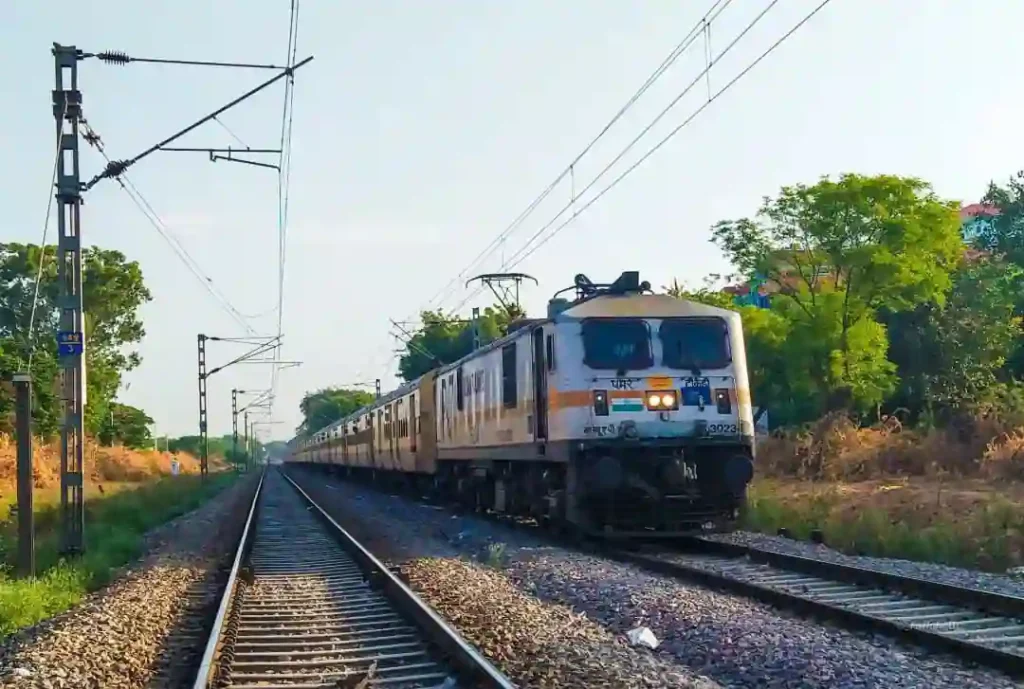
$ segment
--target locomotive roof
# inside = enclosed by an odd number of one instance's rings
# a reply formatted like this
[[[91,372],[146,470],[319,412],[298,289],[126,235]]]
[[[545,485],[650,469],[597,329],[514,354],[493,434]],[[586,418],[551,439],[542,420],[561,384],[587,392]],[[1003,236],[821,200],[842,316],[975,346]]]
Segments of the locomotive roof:
[[[731,320],[740,316],[734,311],[662,294],[632,294],[628,295],[603,295],[590,299],[569,307],[557,316],[555,320],[579,320],[595,317],[633,317],[656,318],[693,317],[719,317]]]

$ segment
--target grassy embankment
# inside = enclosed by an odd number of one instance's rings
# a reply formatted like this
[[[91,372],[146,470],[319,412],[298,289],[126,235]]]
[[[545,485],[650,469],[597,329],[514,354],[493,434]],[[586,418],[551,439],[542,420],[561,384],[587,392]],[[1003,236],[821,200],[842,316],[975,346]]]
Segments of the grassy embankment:
[[[746,529],[772,533],[785,526],[797,537],[806,539],[812,529],[822,529],[827,545],[848,553],[902,558],[978,568],[999,573],[1024,564],[1024,429],[1008,429],[994,420],[979,419],[955,432],[907,430],[892,419],[869,428],[859,428],[844,417],[831,417],[805,431],[767,438],[758,443],[757,475],[744,519]]]
[[[86,553],[81,559],[68,564],[58,557],[59,521],[59,466],[56,449],[49,445],[36,445],[34,456],[36,551],[37,578],[20,580],[12,577],[17,545],[17,522],[10,509],[16,503],[15,482],[15,449],[10,439],[0,436],[0,616],[0,637],[63,611],[76,604],[86,592],[108,583],[113,571],[141,554],[145,532],[197,507],[228,485],[234,476],[234,472],[216,471],[204,485],[198,477],[198,462],[190,456],[178,454],[181,474],[175,477],[170,475],[171,454],[162,452],[104,448],[89,442],[86,448]]]

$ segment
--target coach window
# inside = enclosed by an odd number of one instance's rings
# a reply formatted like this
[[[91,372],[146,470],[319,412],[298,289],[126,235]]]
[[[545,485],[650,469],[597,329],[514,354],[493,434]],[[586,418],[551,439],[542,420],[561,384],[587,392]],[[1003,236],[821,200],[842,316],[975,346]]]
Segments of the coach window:
[[[411,423],[411,432],[414,436],[417,432],[416,403],[416,398],[415,394],[410,396],[409,412]]]
[[[548,371],[555,371],[555,366],[554,339],[554,334],[548,334],[546,337],[546,363]]]
[[[457,370],[456,377],[456,386],[457,390],[456,394],[457,408],[461,412],[464,408],[464,379],[463,370],[461,367]]]
[[[517,394],[516,343],[514,342],[502,348],[502,390],[503,404],[505,408],[513,408],[517,406]]]

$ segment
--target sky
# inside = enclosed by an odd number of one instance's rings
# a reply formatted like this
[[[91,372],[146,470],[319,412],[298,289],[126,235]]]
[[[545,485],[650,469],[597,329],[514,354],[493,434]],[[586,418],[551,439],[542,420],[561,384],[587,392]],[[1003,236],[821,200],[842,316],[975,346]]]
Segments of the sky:
[[[523,287],[522,302],[530,313],[543,313],[547,299],[581,271],[596,281],[611,281],[625,270],[636,270],[657,289],[675,279],[692,285],[730,268],[708,237],[717,220],[749,216],[782,186],[846,172],[921,176],[943,197],[973,203],[992,179],[1003,180],[1024,165],[1024,92],[1017,88],[1024,61],[1018,42],[1024,4],[1007,0],[834,0],[585,211],[586,202],[713,96],[815,7],[820,0],[780,0],[701,78],[708,44],[703,33],[494,250],[472,263],[572,162],[711,7],[714,0],[430,0],[301,0],[297,56],[315,59],[296,73],[286,259],[282,359],[303,362],[280,373],[273,418],[263,436],[287,439],[301,419],[298,402],[311,389],[383,380],[385,389],[395,384],[397,340],[389,320],[410,321],[427,305],[467,312],[494,301],[463,287],[466,278],[510,265],[540,281]],[[0,4],[0,150],[4,172],[0,241],[40,242],[54,153],[52,42],[72,44],[88,52],[119,50],[135,57],[285,63],[290,0],[5,1]],[[278,178],[273,170],[208,160],[203,154],[156,153],[131,168],[128,176],[213,285],[259,334],[277,332]],[[161,436],[197,433],[196,335],[235,337],[244,334],[114,181],[106,179],[86,194],[81,227],[86,244],[118,249],[140,264],[154,299],[141,310],[147,334],[138,349],[144,362],[127,376],[119,399],[147,410]],[[140,64],[113,66],[87,59],[78,65],[85,115],[113,158],[131,157],[269,78],[262,71]],[[276,149],[280,139],[284,87],[279,83],[225,113],[220,119],[246,146]],[[210,435],[231,431],[231,389],[260,390],[270,385],[269,365],[230,366],[209,379]],[[718,55],[771,1],[735,0],[709,26],[711,54]],[[212,121],[177,142],[180,146],[238,146],[228,131]],[[585,187],[676,97],[697,79],[690,91],[587,192]],[[565,207],[579,215],[519,263],[527,245]],[[237,344],[210,342],[208,364],[216,367],[245,351]],[[105,164],[95,151],[82,150],[83,175],[90,178]]]

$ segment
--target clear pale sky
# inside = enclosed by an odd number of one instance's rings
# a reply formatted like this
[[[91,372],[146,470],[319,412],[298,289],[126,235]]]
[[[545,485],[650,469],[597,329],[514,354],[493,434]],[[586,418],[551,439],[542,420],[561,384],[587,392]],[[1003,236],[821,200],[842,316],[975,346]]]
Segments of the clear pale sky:
[[[388,318],[408,319],[439,291],[569,164],[713,3],[709,0],[488,0],[303,0],[300,9],[299,54],[316,60],[297,73],[283,357],[305,362],[281,373],[273,435],[286,439],[300,419],[297,403],[308,389],[383,378],[389,387],[395,370]],[[524,290],[524,304],[535,313],[579,271],[601,281],[633,268],[657,288],[677,278],[695,285],[707,273],[728,270],[708,234],[714,221],[748,214],[783,185],[847,171],[921,176],[945,197],[973,202],[992,178],[1003,180],[1024,165],[1022,3],[1008,0],[835,0],[637,170],[518,267],[542,283]],[[0,4],[0,150],[4,171],[2,240],[39,242],[53,157],[51,42],[74,44],[87,51],[122,50],[133,56],[283,63],[287,45],[288,0],[113,0],[89,2],[6,0]],[[163,153],[144,160],[129,172],[132,180],[219,289],[263,333],[276,329],[277,181],[273,171],[208,161],[201,155]],[[121,399],[147,409],[161,434],[197,433],[196,333],[225,336],[242,334],[113,181],[104,181],[87,194],[82,229],[87,243],[120,250],[140,263],[154,298],[144,309],[143,365],[129,375]],[[131,156],[259,83],[267,73],[136,64],[118,68],[87,60],[79,66],[85,113],[115,159]],[[698,41],[575,168],[577,192],[704,67],[704,42]],[[716,91],[815,6],[818,0],[782,0],[710,73]],[[222,116],[225,123],[252,148],[277,146],[283,89],[277,86]],[[231,368],[209,379],[211,435],[230,431],[230,389],[267,387],[267,366]],[[569,200],[572,189],[567,181],[476,271],[495,270]],[[717,54],[769,1],[735,0],[711,27],[711,48]],[[692,90],[608,177],[608,181],[707,99],[706,83]],[[179,142],[183,146],[226,146],[235,143],[222,128],[210,123]],[[210,366],[225,362],[239,350],[211,343]],[[468,295],[462,280],[441,303],[451,309]],[[103,167],[98,153],[82,153],[87,178]],[[482,295],[463,307],[488,304]]]

